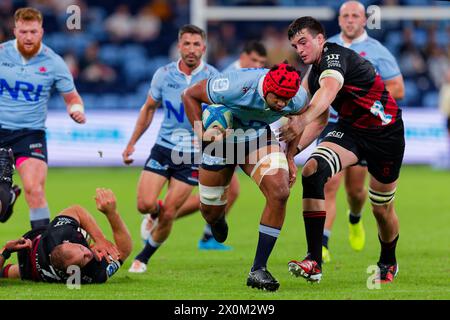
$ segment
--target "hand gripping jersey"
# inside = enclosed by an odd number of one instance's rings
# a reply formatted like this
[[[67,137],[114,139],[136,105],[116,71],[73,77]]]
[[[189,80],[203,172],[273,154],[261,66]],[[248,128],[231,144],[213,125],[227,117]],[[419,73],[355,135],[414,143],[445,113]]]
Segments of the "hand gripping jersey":
[[[395,101],[386,89],[383,81],[380,75],[376,73],[375,69],[371,63],[352,50],[336,44],[327,42],[324,46],[321,59],[318,65],[314,64],[310,70],[308,78],[308,84],[311,96],[320,88],[319,81],[320,77],[326,75],[338,78],[344,83],[336,98],[332,103],[332,107],[338,112],[339,120],[358,128],[367,129],[373,129],[391,125],[401,118],[401,111]]]
[[[381,77],[383,81],[389,80],[398,76],[401,74],[399,67],[393,55],[378,41],[368,36],[366,31],[361,36],[353,40],[349,47],[345,44],[341,34],[336,35],[327,39],[327,42],[335,43],[353,50],[359,54],[362,57],[370,61],[374,67],[376,71]],[[333,123],[337,122],[338,116],[336,111],[332,108],[330,108],[330,115],[329,122]]]
[[[78,222],[71,217],[60,215],[55,218],[50,224],[41,234],[32,236],[32,249],[20,252],[18,254],[22,280],[27,280],[65,283],[69,277],[65,270],[58,270],[51,265],[49,256],[55,247],[65,242],[77,243],[89,248],[89,246],[84,236],[80,231]],[[101,261],[97,261],[94,257],[87,265],[80,269],[81,273],[81,284],[103,283],[119,269],[122,263],[120,260],[109,263],[104,257]],[[24,237],[28,238],[26,234]]]
[[[38,54],[27,61],[19,53],[15,39],[7,42],[0,44],[0,127],[6,129],[45,129],[45,123],[47,112],[47,103],[50,97],[51,90],[54,86],[59,93],[67,93],[73,91],[75,88],[72,75],[62,58],[45,45],[41,43],[41,48]]]
[[[247,134],[237,136],[237,142],[250,139],[255,139],[265,132],[268,125],[289,114],[296,114],[306,106],[308,101],[306,90],[301,86],[296,95],[290,100],[287,106],[280,111],[275,111],[269,108],[264,99],[262,86],[265,76],[270,69],[240,69],[219,74],[209,78],[207,84],[207,93],[211,102],[215,104],[222,104],[228,107],[233,113],[233,129],[241,129]]]
[[[156,143],[167,148],[185,152],[195,152],[193,141],[194,135],[192,127],[185,113],[183,104],[181,98],[182,91],[192,84],[205,79],[217,73],[215,68],[202,62],[189,77],[178,68],[179,61],[168,64],[158,69],[155,74],[151,82],[151,86],[148,93],[155,101],[160,101],[164,111],[164,118],[158,136]]]

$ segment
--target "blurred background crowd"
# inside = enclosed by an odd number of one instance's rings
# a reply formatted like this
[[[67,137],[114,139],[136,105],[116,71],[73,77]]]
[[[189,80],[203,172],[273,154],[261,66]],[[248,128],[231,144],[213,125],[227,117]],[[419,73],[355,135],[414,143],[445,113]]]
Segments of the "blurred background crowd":
[[[45,43],[63,56],[75,78],[77,86],[88,108],[109,109],[138,109],[145,98],[152,76],[158,67],[177,58],[176,47],[178,27],[190,22],[190,0],[31,0],[27,1],[0,0],[0,43],[13,38],[12,31],[14,25],[13,14],[16,8],[24,6],[34,6],[44,13]],[[395,56],[405,79],[406,98],[399,102],[403,106],[433,108],[437,109],[440,89],[450,83],[450,21],[423,21],[382,21],[381,30],[368,30],[369,35],[381,41]],[[268,51],[268,65],[287,59],[293,64],[297,59],[287,40],[286,31],[290,21],[276,22],[243,22],[208,21],[208,48],[207,61],[221,70],[237,59],[244,43],[249,40],[262,40]],[[325,0],[208,0],[208,5],[252,5],[285,6],[329,6],[337,10],[343,1]],[[450,6],[442,2],[423,0],[395,0],[373,1],[360,1],[366,5],[442,5],[444,10],[449,10]],[[67,7],[74,4],[81,8],[81,30],[75,31],[66,29]],[[324,22],[329,37],[339,32],[337,17],[333,22]],[[64,108],[58,95],[54,95],[49,105],[49,109]]]

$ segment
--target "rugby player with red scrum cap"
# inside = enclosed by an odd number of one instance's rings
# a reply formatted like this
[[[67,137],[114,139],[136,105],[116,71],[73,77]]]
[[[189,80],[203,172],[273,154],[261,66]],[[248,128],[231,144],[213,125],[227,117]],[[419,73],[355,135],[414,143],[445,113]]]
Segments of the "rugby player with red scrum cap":
[[[294,183],[297,169],[294,162],[294,157],[300,137],[293,140],[287,147],[286,154],[281,151],[279,143],[268,125],[284,116],[297,116],[308,103],[305,89],[300,86],[301,80],[297,69],[286,63],[281,63],[269,69],[244,69],[226,72],[211,77],[197,83],[185,90],[182,97],[186,113],[197,135],[202,138],[202,159],[199,171],[199,187],[202,215],[211,226],[213,235],[218,242],[224,242],[228,234],[228,228],[225,218],[225,209],[227,202],[227,189],[236,166],[239,165],[245,173],[255,181],[266,199],[266,204],[261,216],[259,227],[259,239],[253,264],[247,280],[247,285],[254,288],[276,291],[279,287],[279,283],[267,269],[267,262],[283,225],[291,185]],[[212,142],[205,141],[204,128],[202,124],[202,103],[213,104],[223,104],[233,113],[233,128]]]

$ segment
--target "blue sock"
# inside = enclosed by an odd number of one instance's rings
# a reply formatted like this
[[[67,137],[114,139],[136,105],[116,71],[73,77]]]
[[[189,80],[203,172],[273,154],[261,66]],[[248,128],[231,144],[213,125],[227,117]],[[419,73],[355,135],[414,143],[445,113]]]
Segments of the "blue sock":
[[[331,235],[331,230],[326,229],[325,228],[323,232],[322,245],[328,249],[328,242]]]
[[[259,239],[258,243],[255,257],[253,265],[251,271],[254,271],[266,267],[268,259],[275,244],[281,230],[271,227],[260,224],[259,229]]]
[[[32,229],[35,229],[40,227],[44,227],[50,224],[50,212],[48,206],[45,207],[41,208],[30,208],[30,221]]]
[[[135,258],[135,259],[147,264],[150,258],[156,251],[161,245],[163,243],[159,243],[153,240],[152,236],[151,234],[144,248]]]

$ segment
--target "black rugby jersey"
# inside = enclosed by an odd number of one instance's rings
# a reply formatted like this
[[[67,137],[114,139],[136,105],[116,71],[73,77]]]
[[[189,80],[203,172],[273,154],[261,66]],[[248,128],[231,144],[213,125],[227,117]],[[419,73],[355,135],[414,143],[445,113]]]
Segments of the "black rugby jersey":
[[[326,70],[334,70],[338,72],[343,76],[344,82],[335,99],[332,103],[332,107],[339,113],[339,120],[358,128],[367,129],[371,129],[383,127],[391,125],[401,118],[401,111],[396,102],[388,92],[381,77],[376,72],[372,64],[354,51],[334,43],[327,42],[324,46],[319,64],[313,64],[309,73],[308,80],[309,90],[312,96],[320,88],[319,79],[322,73]]]

